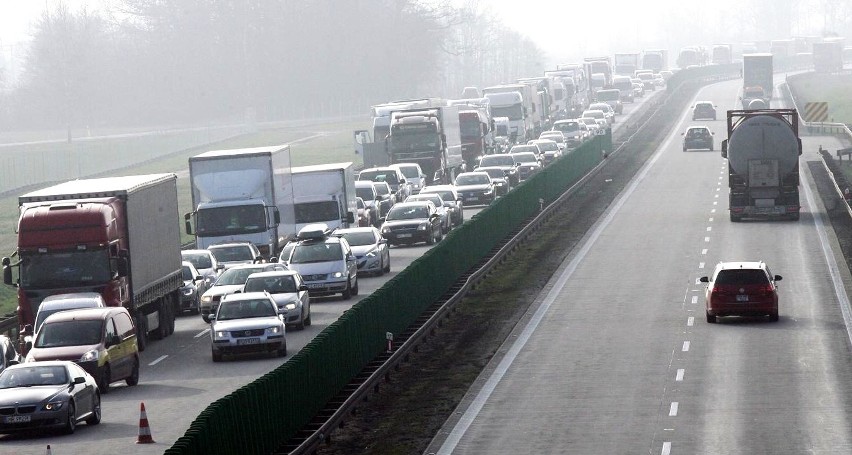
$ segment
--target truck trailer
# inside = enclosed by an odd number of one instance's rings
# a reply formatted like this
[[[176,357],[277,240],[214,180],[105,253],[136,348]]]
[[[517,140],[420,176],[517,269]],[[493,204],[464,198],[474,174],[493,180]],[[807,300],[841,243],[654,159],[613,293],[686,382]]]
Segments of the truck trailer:
[[[417,163],[427,176],[428,184],[439,182],[450,183],[454,180],[456,175],[462,171],[464,162],[462,157],[459,120],[459,106],[446,106],[398,111],[391,113],[391,127],[388,139],[388,148],[391,164],[402,163]]]
[[[764,109],[760,110],[733,110],[727,112],[727,126],[728,138],[722,142],[722,157],[727,158],[729,170],[729,203],[730,219],[735,222],[745,218],[766,218],[798,220],[800,215],[799,192],[799,158],[802,149],[801,140],[798,135],[798,115],[795,109]]]
[[[659,73],[660,71],[668,69],[668,50],[664,49],[648,49],[643,51],[642,56],[642,62],[641,69],[651,70],[654,73]]]
[[[108,306],[124,306],[134,318],[139,349],[145,350],[149,333],[155,338],[164,338],[174,331],[175,315],[179,312],[182,281],[178,204],[175,174],[146,175],[74,180],[25,194],[18,198],[20,216],[17,227],[17,262],[13,263],[9,257],[2,258],[4,283],[17,288],[21,349],[25,350],[23,340],[32,335],[35,317],[41,303],[48,295],[86,292],[95,292],[101,295]],[[13,280],[13,269],[17,269],[17,278]]]
[[[616,75],[623,75],[632,76],[636,70],[641,69],[639,66],[640,53],[616,53],[614,56],[614,70]]]
[[[355,191],[355,180],[353,163],[346,162],[298,167],[292,167],[292,188],[295,217],[295,228],[294,232],[298,233],[306,225],[316,223],[325,223],[330,229],[354,227],[357,214],[357,205]]]
[[[510,122],[510,137],[519,142],[524,142],[538,137],[537,131],[541,131],[541,119],[540,114],[535,108],[536,104],[534,100],[537,95],[529,84],[508,84],[506,85],[492,86],[483,89],[484,98],[488,98],[493,117],[508,117]]]
[[[196,237],[196,248],[204,249],[213,244],[234,241],[249,241],[256,245],[264,257],[275,256],[287,238],[295,234],[291,177],[290,150],[288,145],[209,151],[189,158],[189,169],[193,211],[184,215],[186,233]]]
[[[741,98],[743,109],[748,109],[752,104],[752,100],[761,100],[763,104],[762,108],[769,108],[773,89],[773,54],[760,53],[758,54],[743,54],[743,67],[742,71],[743,79],[743,93]]]

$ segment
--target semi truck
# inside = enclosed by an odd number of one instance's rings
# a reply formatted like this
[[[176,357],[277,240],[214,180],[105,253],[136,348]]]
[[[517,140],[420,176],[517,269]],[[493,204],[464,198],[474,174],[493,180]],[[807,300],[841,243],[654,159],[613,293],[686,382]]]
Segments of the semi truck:
[[[493,117],[508,117],[510,122],[510,137],[521,143],[538,137],[537,131],[541,131],[541,122],[540,113],[536,111],[534,99],[537,95],[529,85],[523,84],[510,84],[487,87],[483,89],[483,94],[489,101]]]
[[[463,159],[466,164],[466,169],[471,167],[482,155],[493,152],[494,144],[494,124],[491,114],[490,105],[487,98],[448,100],[447,104],[451,106],[459,106],[459,113],[460,135]]]
[[[28,193],[18,197],[20,215],[17,226],[17,248],[13,256],[2,259],[4,284],[17,288],[18,304],[17,313],[22,351],[27,349],[23,341],[32,336],[36,313],[42,301],[50,295],[86,292],[97,292],[108,306],[124,306],[134,318],[139,349],[145,350],[149,332],[153,338],[163,338],[174,332],[175,316],[180,308],[180,289],[183,284],[181,264],[178,204],[175,173],[146,175],[74,180]]]
[[[773,54],[761,53],[759,54],[747,54],[743,55],[743,67],[742,71],[743,79],[743,93],[741,99],[743,109],[747,109],[753,104],[752,101],[757,100],[761,100],[764,108],[768,108],[772,96],[773,86]]]
[[[438,182],[450,184],[463,169],[459,120],[459,106],[445,106],[431,108],[396,111],[391,114],[391,128],[388,137],[388,148],[391,164],[402,163],[417,163],[427,176],[427,184]]]
[[[287,239],[295,234],[290,152],[288,144],[265,147],[209,151],[189,158],[189,171],[193,211],[184,215],[186,233],[196,237],[196,248],[204,249],[213,244],[234,241],[249,241],[256,245],[264,257],[274,257]]]
[[[296,167],[292,167],[292,188],[295,218],[295,228],[293,232],[297,233],[308,224],[319,223],[325,223],[330,229],[354,227],[357,214],[357,206],[355,190],[355,180],[353,163],[346,162]]]
[[[642,69],[651,70],[655,73],[659,73],[660,71],[668,69],[668,50],[664,49],[648,49],[643,51],[642,58]]]
[[[544,72],[545,76],[557,79],[561,81],[565,87],[565,102],[566,118],[578,118],[590,103],[589,88],[582,64],[561,64],[557,66],[557,70],[549,70]]]
[[[632,76],[636,70],[640,69],[639,64],[640,53],[616,53],[614,56],[614,70],[616,75],[625,75]]]
[[[729,64],[733,62],[733,48],[731,44],[715,44],[712,48],[712,53],[711,62],[714,64]]]
[[[612,88],[613,68],[611,59],[607,56],[600,57],[593,57],[585,58],[587,78],[591,81],[593,79],[592,74],[603,74],[603,85],[598,89],[607,89]]]
[[[758,110],[732,110],[727,112],[727,128],[728,138],[722,142],[722,157],[727,159],[729,170],[729,203],[730,219],[735,222],[745,218],[769,218],[798,220],[800,212],[799,195],[799,159],[802,149],[801,140],[798,134],[798,116],[795,109],[762,109]]]

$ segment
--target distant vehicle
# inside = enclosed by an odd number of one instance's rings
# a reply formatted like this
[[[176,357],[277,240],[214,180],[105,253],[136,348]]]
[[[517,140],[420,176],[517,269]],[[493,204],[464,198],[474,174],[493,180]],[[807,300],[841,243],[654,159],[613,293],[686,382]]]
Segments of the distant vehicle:
[[[533,152],[516,152],[512,154],[513,158],[519,163],[518,169],[521,181],[525,181],[537,173],[542,169],[542,164],[538,156]]]
[[[396,197],[391,188],[387,182],[372,182],[375,191],[377,195],[376,203],[377,203],[379,210],[379,223],[382,222],[393,205],[397,202]]]
[[[541,160],[541,150],[536,143],[530,141],[530,143],[524,144],[515,145],[510,149],[509,154],[514,156],[513,157],[517,167],[518,160],[515,156],[516,154],[525,152],[534,154],[537,160]]]
[[[717,120],[716,110],[716,106],[712,102],[706,101],[697,101],[693,107],[693,113],[692,120]]]
[[[488,174],[491,179],[493,185],[494,185],[496,197],[504,196],[509,192],[511,188],[506,172],[502,167],[490,166],[488,167],[479,167],[475,170],[478,172],[484,172]]]
[[[246,241],[232,241],[224,243],[209,246],[208,249],[220,264],[226,269],[238,264],[249,264],[264,261],[260,251],[252,242]]]
[[[683,143],[683,151],[698,149],[714,150],[714,141],[713,137],[714,133],[706,126],[691,126],[682,135],[684,136]]]
[[[576,147],[582,144],[587,138],[587,132],[583,131],[578,120],[574,119],[568,119],[564,120],[559,120],[553,123],[553,130],[561,132],[565,138],[567,147]]]
[[[587,110],[583,112],[582,117],[587,118],[593,118],[598,124],[602,130],[606,130],[611,125],[610,118],[605,111],[598,109],[592,110]]]
[[[634,92],[634,96],[638,98],[644,97],[645,92],[643,83],[634,82],[632,83]]]
[[[520,178],[518,174],[517,167],[518,164],[510,154],[500,154],[496,155],[487,155],[480,160],[479,167],[485,167],[494,166],[501,167],[506,173],[510,186],[515,186],[520,182]]]
[[[605,122],[592,117],[582,117],[577,120],[585,124],[585,125],[589,131],[593,136],[598,135],[602,135],[606,134],[605,128],[602,127],[602,122]]]
[[[622,102],[626,102],[633,103],[635,99],[635,96],[631,79],[629,76],[614,76],[613,83],[613,88],[619,90],[620,99]]]
[[[22,355],[17,350],[16,346],[8,336],[4,335],[0,335],[0,372],[12,365],[23,363],[24,359]]]
[[[450,212],[444,204],[444,202],[440,195],[433,193],[427,193],[422,195],[415,195],[409,198],[410,202],[419,201],[430,201],[435,205],[437,213],[438,213],[441,219],[442,229],[443,234],[447,234],[453,228],[453,224],[450,218]]]
[[[419,201],[415,202],[406,202],[395,205],[391,210],[382,226],[381,233],[390,245],[424,242],[429,246],[443,239],[443,234],[440,216],[434,204],[430,201]],[[456,179],[460,177],[468,173],[462,173]]]
[[[610,104],[603,102],[598,102],[590,104],[588,111],[601,110],[604,114],[604,118],[607,120],[608,124],[607,126],[611,126],[615,123],[616,112],[614,108]]]
[[[491,204],[494,200],[496,196],[493,184],[488,174],[484,172],[474,171],[460,174],[456,179],[455,186],[459,194],[462,198],[465,204]],[[515,156],[511,157],[515,162]]]
[[[548,140],[552,141],[556,143],[557,147],[560,151],[565,149],[566,145],[566,138],[565,134],[561,131],[555,130],[549,130],[541,133],[538,140]]]
[[[411,187],[408,183],[404,175],[398,168],[392,167],[382,167],[378,168],[370,168],[362,170],[358,175],[356,180],[366,180],[376,182],[384,182],[388,184],[395,197],[395,202],[403,202],[411,193]]]
[[[618,89],[608,89],[604,90],[599,90],[596,95],[598,103],[604,103],[610,106],[616,114],[620,114],[623,112],[623,108],[621,91]]]
[[[541,164],[546,165],[551,163],[561,156],[561,150],[555,141],[547,139],[539,139],[539,140],[530,141],[537,146],[541,152]]]
[[[421,189],[426,185],[427,177],[418,163],[398,163],[396,164],[392,164],[388,167],[398,168],[410,186],[410,194],[418,194]]]
[[[754,99],[760,99],[765,103],[765,107],[769,107],[773,89],[773,54],[747,54],[743,56],[743,65],[742,69],[743,81],[743,94],[741,98],[743,109],[748,109],[750,101]]]
[[[647,72],[649,73],[639,73],[636,77],[641,80],[646,91],[648,90],[652,91],[656,91],[656,85],[654,79],[653,73]]]
[[[311,325],[311,304],[308,289],[299,273],[291,270],[271,271],[254,273],[249,275],[242,289],[242,293],[265,292],[271,296],[285,324],[292,326],[299,330]]]
[[[731,316],[768,316],[770,321],[779,321],[779,311],[778,292],[776,282],[782,280],[781,275],[772,275],[768,267],[763,261],[757,262],[720,262],[716,267],[711,277],[704,276],[700,278],[700,282],[707,283],[705,291],[705,306],[707,323],[716,323],[718,317]]]
[[[461,97],[463,99],[482,98],[481,93],[477,87],[473,86],[464,87]]]
[[[444,203],[444,205],[450,213],[451,220],[454,226],[459,226],[463,224],[464,220],[464,206],[460,196],[453,185],[433,185],[425,187],[421,190],[421,194],[427,194],[434,193],[440,195]]]
[[[51,315],[61,311],[85,308],[97,308],[106,306],[104,299],[100,294],[91,292],[83,292],[81,293],[59,294],[49,296],[44,299],[39,307],[34,328],[34,332],[38,331],[45,319]]]
[[[348,162],[291,167],[292,188],[295,223],[294,230],[289,234],[295,234],[306,225],[316,223],[324,223],[331,228],[348,227],[355,225],[356,205],[356,191],[354,187],[355,180],[353,163]]]
[[[666,82],[670,79],[673,74],[673,72],[669,70],[663,70],[658,73],[663,77],[663,78]]]
[[[224,296],[235,292],[241,289],[245,283],[250,274],[265,271],[282,271],[288,269],[283,263],[260,263],[258,264],[245,264],[235,266],[223,272],[214,284],[201,297],[201,314],[202,318],[205,322],[209,322],[211,314],[215,314],[220,301]],[[280,258],[285,261],[290,255]]]
[[[248,292],[246,293],[228,295],[222,300],[216,313],[210,330],[212,361],[217,362],[222,361],[224,355],[251,352],[272,353],[280,357],[287,356],[287,345],[285,335],[286,328],[282,317],[278,312],[277,307],[270,294],[263,292]]]
[[[220,264],[211,251],[206,249],[201,250],[181,250],[182,261],[189,261],[204,278],[204,284],[199,291],[202,294],[214,283],[225,267],[224,264]]]
[[[359,273],[380,276],[386,273],[390,272],[391,262],[390,254],[387,242],[382,236],[379,230],[373,227],[365,228],[337,229],[333,235],[341,236],[347,240],[357,261],[357,268]]]
[[[357,215],[356,219],[358,227],[373,226],[373,219],[372,217],[373,209],[365,204],[363,199],[360,197],[356,197],[356,201]]]
[[[32,413],[17,413],[4,416],[0,421],[0,433],[6,434],[23,431],[60,429],[64,433],[73,434],[79,421],[84,421],[89,425],[98,425],[101,420],[101,407],[100,392],[94,378],[73,362],[58,360],[14,365],[0,372],[0,409],[33,409]]]
[[[183,284],[181,287],[181,311],[188,310],[197,315],[200,311],[200,297],[201,293],[200,289],[204,286],[204,278],[191,263],[187,261],[182,261],[182,274]]]
[[[297,236],[298,242],[293,249],[287,264],[289,268],[300,273],[312,295],[325,296],[340,293],[345,301],[353,296],[358,295],[359,289],[357,274],[357,262],[349,244],[346,239],[334,236],[328,226],[323,224],[317,224],[304,227]]]
[[[361,198],[369,214],[369,218],[373,226],[379,225],[384,214],[381,210],[380,203],[381,199],[378,194],[374,182],[361,180],[356,180],[355,185],[356,197]],[[390,194],[390,190],[388,186],[388,194]]]

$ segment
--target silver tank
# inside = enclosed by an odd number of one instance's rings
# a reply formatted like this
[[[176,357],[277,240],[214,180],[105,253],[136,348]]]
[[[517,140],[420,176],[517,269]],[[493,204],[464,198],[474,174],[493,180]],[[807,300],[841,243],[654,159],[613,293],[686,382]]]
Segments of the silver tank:
[[[778,171],[782,176],[789,173],[795,169],[798,163],[798,140],[792,128],[785,120],[771,115],[756,115],[742,121],[733,131],[728,141],[727,154],[730,166],[739,175],[748,175],[748,160],[778,160]]]

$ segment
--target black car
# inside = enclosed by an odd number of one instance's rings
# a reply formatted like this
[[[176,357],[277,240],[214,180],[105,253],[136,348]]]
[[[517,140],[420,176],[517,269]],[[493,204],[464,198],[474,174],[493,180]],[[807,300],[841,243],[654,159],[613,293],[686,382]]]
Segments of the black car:
[[[490,177],[495,188],[496,196],[502,196],[507,194],[511,189],[506,172],[502,167],[490,166],[488,167],[481,167],[477,168],[477,172],[486,172]]]
[[[435,206],[431,201],[397,203],[389,212],[382,226],[381,233],[389,245],[404,243],[408,244],[422,242],[431,245],[443,238],[442,222]]]
[[[183,283],[180,289],[181,293],[181,311],[189,310],[193,314],[199,314],[200,310],[200,299],[203,292],[204,277],[197,270],[191,262],[187,261],[183,261],[181,266]]]
[[[496,197],[495,189],[490,177],[486,172],[475,171],[462,173],[457,176],[454,183],[457,191],[465,204],[480,205],[492,203]]]
[[[714,150],[714,141],[713,137],[714,133],[710,131],[708,127],[704,126],[694,126],[688,128],[686,132],[681,134],[684,136],[683,145],[683,151],[695,149],[703,149]]]
[[[510,154],[496,154],[492,155],[486,155],[480,160],[479,167],[499,167],[506,171],[506,175],[509,182],[510,186],[516,186],[520,181],[517,168],[518,164]]]
[[[693,108],[693,113],[692,120],[716,120],[717,118],[716,109],[712,102],[703,101],[701,102],[696,102]]]
[[[445,206],[450,213],[450,218],[454,227],[462,225],[464,221],[464,204],[453,185],[433,185],[422,188],[421,194],[435,193],[441,196]]]

